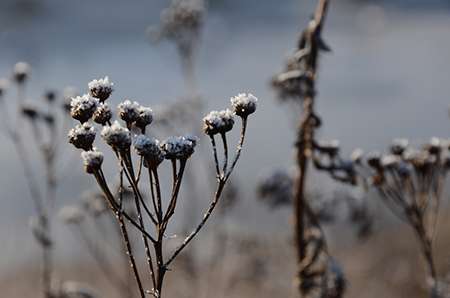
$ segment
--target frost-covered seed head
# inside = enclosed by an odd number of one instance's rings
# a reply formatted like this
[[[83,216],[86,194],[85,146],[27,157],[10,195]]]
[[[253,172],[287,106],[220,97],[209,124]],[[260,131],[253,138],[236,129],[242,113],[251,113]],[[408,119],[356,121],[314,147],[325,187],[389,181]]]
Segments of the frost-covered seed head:
[[[9,81],[7,79],[1,78],[0,79],[0,99],[3,96],[9,87]]]
[[[170,137],[161,143],[161,148],[164,153],[166,159],[187,159],[193,154],[196,143],[189,139],[183,136],[179,136],[177,137]]]
[[[78,95],[75,88],[70,86],[66,87],[65,87],[63,91],[63,100],[62,107],[65,112],[70,113],[71,109],[71,104],[72,98],[76,97]]]
[[[256,104],[258,99],[253,95],[251,93],[245,94],[247,93],[241,93],[231,98],[231,104],[236,115],[242,117],[246,117],[251,114],[255,112],[256,108]]]
[[[120,125],[120,124],[117,120],[110,126],[105,126],[101,133],[102,138],[104,139],[106,143],[115,149],[118,149],[119,151],[128,150],[131,145],[131,135],[130,131],[126,128]]]
[[[93,115],[96,109],[98,104],[98,99],[94,98],[87,94],[80,96],[73,97],[70,104],[71,108],[70,112],[72,117],[82,123],[87,122]]]
[[[377,152],[373,152],[369,154],[368,154],[367,158],[367,162],[369,166],[376,169],[380,169],[381,163],[381,157],[379,153]]]
[[[14,79],[16,82],[16,83],[20,84],[24,83],[29,76],[30,72],[31,72],[31,68],[29,64],[25,62],[19,62],[14,66],[13,73]]]
[[[427,149],[430,154],[436,154],[440,153],[442,147],[444,143],[444,141],[436,137],[432,137],[430,141],[426,146]]]
[[[58,215],[62,221],[63,221],[67,224],[78,224],[82,222],[84,218],[84,214],[82,210],[79,207],[75,206],[65,206],[59,211]]]
[[[72,144],[77,148],[87,151],[92,149],[92,145],[95,139],[96,133],[94,127],[89,124],[88,122],[81,124],[76,126],[76,127],[71,129],[68,134],[69,142],[70,143]]]
[[[225,133],[231,130],[234,124],[233,113],[228,109],[220,111],[212,111],[206,116],[203,119],[204,124],[203,129],[205,133],[211,136],[220,133]]]
[[[392,142],[390,149],[391,153],[397,155],[402,155],[405,150],[406,150],[409,144],[409,141],[406,139],[402,139],[398,138],[400,139],[394,139]]]
[[[139,110],[140,106],[138,102],[134,101],[135,102],[131,102],[130,100],[126,100],[118,105],[118,109],[119,117],[128,124],[131,124],[137,120],[139,116]]]
[[[351,157],[350,157],[352,161],[356,164],[360,164],[362,160],[363,154],[364,156],[364,151],[362,149],[358,148],[351,153]]]
[[[98,151],[94,148],[93,150],[85,151],[82,152],[81,155],[83,162],[84,168],[87,173],[92,174],[99,170],[100,169],[103,162],[103,153],[99,151]]]
[[[138,109],[138,116],[135,122],[135,125],[140,128],[144,130],[146,126],[151,124],[153,120],[153,113],[152,109],[148,107],[140,106]]]
[[[99,104],[96,110],[93,115],[93,121],[99,124],[104,125],[111,120],[112,116],[112,112],[109,106],[105,103],[100,103],[102,104]]]
[[[381,164],[384,168],[389,169],[395,168],[400,162],[401,160],[398,155],[392,154],[386,154],[381,157]]]
[[[97,98],[102,102],[109,98],[111,94],[114,90],[113,88],[114,84],[113,83],[109,81],[109,77],[105,76],[104,78],[99,79],[95,79],[88,83],[89,93],[90,91],[91,96]]]
[[[164,159],[164,155],[162,149],[161,151],[160,143],[157,139],[143,135],[138,135],[134,141],[134,146],[136,153],[144,158],[147,166],[151,168],[156,168]]]

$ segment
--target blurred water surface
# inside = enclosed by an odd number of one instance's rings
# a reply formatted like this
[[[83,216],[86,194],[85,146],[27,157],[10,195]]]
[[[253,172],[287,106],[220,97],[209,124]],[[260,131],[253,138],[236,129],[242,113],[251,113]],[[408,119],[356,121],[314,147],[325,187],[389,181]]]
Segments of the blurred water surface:
[[[403,136],[422,142],[433,136],[448,137],[450,126],[448,115],[450,75],[450,13],[448,1],[332,1],[324,35],[334,52],[323,56],[320,73],[318,108],[325,121],[321,136],[340,139],[346,152],[357,146],[366,149],[383,149],[393,137]],[[7,74],[16,61],[25,60],[33,65],[33,74],[28,94],[36,101],[42,90],[72,85],[82,90],[91,79],[108,74],[115,83],[114,103],[126,97],[151,105],[172,101],[181,96],[184,91],[177,53],[170,43],[151,46],[144,32],[149,25],[158,24],[160,11],[168,2],[160,0],[146,1],[92,0],[67,1],[53,0],[1,0],[0,5],[0,76]],[[288,167],[291,162],[295,115],[289,108],[278,103],[268,84],[271,75],[281,69],[286,57],[293,49],[300,29],[305,27],[316,1],[221,0],[211,2],[197,62],[199,87],[210,108],[218,109],[228,104],[228,97],[242,91],[250,91],[260,98],[259,110],[250,124],[248,142],[236,173],[243,192],[243,206],[233,214],[234,224],[249,230],[267,229],[280,231],[279,218],[255,203],[253,189],[259,175],[274,168]],[[13,264],[16,258],[35,248],[27,228],[28,218],[32,213],[26,188],[12,146],[1,136],[0,165],[3,170],[0,174],[0,234],[2,238],[0,264]],[[75,163],[70,179],[64,182],[59,192],[59,201],[69,202],[80,196],[80,187],[93,186],[93,181],[81,173],[81,163]],[[68,145],[67,158],[75,153]],[[318,180],[314,177],[310,182],[312,189]]]

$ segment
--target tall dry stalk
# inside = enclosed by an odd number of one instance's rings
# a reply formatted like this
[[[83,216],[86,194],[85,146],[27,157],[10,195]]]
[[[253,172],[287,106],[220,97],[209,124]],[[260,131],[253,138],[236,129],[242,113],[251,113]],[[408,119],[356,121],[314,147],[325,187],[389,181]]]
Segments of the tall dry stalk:
[[[321,36],[329,3],[327,0],[319,0],[314,16],[300,37],[297,50],[289,60],[287,66],[286,71],[276,76],[273,80],[273,85],[279,92],[281,98],[289,98],[302,101],[302,112],[300,116],[296,136],[296,159],[297,175],[294,181],[293,190],[294,232],[297,261],[296,286],[301,297],[341,297],[345,288],[340,277],[333,275],[334,263],[328,252],[324,235],[317,216],[310,206],[305,189],[309,161],[311,160],[316,129],[322,124],[315,110],[316,85],[319,55],[321,51],[329,51]]]

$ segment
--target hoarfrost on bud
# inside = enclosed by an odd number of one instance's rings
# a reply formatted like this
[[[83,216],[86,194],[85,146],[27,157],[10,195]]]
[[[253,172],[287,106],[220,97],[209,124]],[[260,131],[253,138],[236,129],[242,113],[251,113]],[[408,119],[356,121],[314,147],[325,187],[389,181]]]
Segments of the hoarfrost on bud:
[[[25,81],[28,77],[31,71],[31,68],[29,64],[25,62],[17,62],[19,63],[15,64],[13,71],[14,80],[19,84],[21,84],[25,82]]]
[[[234,124],[233,113],[228,109],[220,111],[211,111],[208,115],[203,118],[204,125],[203,129],[205,133],[211,136],[220,133],[225,133],[231,130]]]
[[[373,168],[380,169],[381,163],[381,157],[380,153],[376,152],[372,152],[367,155],[367,162],[369,166]]]
[[[161,147],[164,153],[166,159],[187,159],[193,154],[196,143],[192,138],[187,138],[184,136],[180,136],[176,137],[170,137],[162,142]]]
[[[69,142],[69,143],[73,144],[76,148],[82,149],[87,151],[90,150],[95,139],[96,134],[95,129],[93,126],[86,122],[87,123],[80,124],[70,130],[68,134]]]
[[[389,169],[391,169],[395,167],[399,164],[401,160],[398,155],[392,154],[386,154],[381,157],[381,164],[384,168]]]
[[[88,83],[89,92],[93,97],[97,98],[102,102],[109,98],[109,97],[114,90],[113,88],[114,84],[113,83],[109,81],[109,77],[105,76],[104,78],[99,79],[95,79]]]
[[[96,172],[96,171],[100,169],[103,162],[103,153],[99,151],[98,151],[94,148],[93,150],[85,151],[82,152],[81,155],[83,162],[85,170],[87,173],[92,174]]]
[[[130,124],[134,122],[138,119],[139,115],[139,110],[140,106],[138,102],[135,101],[133,102],[129,100],[125,100],[125,101],[119,104],[117,108],[118,108],[119,117],[128,124]]]
[[[153,120],[153,112],[151,108],[142,106],[139,106],[138,111],[138,116],[135,121],[135,125],[140,128],[144,130],[146,126],[151,124]]]
[[[68,224],[78,224],[82,222],[84,218],[84,214],[82,210],[79,207],[75,206],[65,206],[59,211],[58,215],[61,220]]]
[[[82,123],[87,122],[93,115],[97,107],[98,103],[98,99],[92,97],[88,94],[86,94],[81,96],[77,96],[72,99],[70,104],[71,108],[70,112],[72,117]]]
[[[253,95],[250,93],[241,93],[236,96],[232,97],[230,101],[233,108],[235,114],[241,117],[246,117],[251,114],[255,112],[256,108],[256,104],[258,99]]]
[[[144,158],[148,167],[153,168],[158,166],[164,159],[164,154],[160,147],[160,143],[157,139],[143,135],[138,135],[134,141],[134,146],[136,153]]]
[[[120,124],[117,120],[110,126],[105,126],[102,130],[101,135],[107,144],[116,149],[121,150],[127,150],[131,145],[131,135],[130,131],[126,128],[120,125]]]
[[[100,103],[96,109],[96,110],[93,115],[93,121],[99,124],[104,125],[110,121],[112,117],[112,112],[108,104],[104,103]]]
[[[352,152],[350,157],[352,161],[356,164],[360,164],[362,160],[363,154],[364,156],[364,151],[362,149],[358,148]]]
[[[397,155],[402,155],[403,153],[407,148],[409,144],[409,140],[405,139],[398,138],[393,140],[390,149],[391,153]]]

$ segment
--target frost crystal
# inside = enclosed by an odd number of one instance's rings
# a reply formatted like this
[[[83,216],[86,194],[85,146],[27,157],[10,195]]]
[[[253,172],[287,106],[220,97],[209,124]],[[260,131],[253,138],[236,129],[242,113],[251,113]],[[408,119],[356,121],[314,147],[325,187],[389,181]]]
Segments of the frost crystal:
[[[85,170],[87,173],[91,174],[95,173],[95,171],[99,170],[102,164],[103,160],[103,153],[98,151],[97,152],[95,148],[93,150],[85,151],[84,150],[81,154],[81,158],[82,157]]]
[[[83,123],[89,120],[93,115],[95,111],[98,104],[98,99],[94,98],[87,94],[83,95],[72,98],[70,105],[71,105],[71,112],[70,110],[71,115],[74,119],[78,120],[82,123]]]
[[[139,114],[136,120],[136,126],[142,129],[145,129],[146,126],[152,123],[153,119],[153,113],[152,109],[148,107],[141,106],[138,108],[138,112]]]
[[[109,121],[110,121],[112,117],[112,113],[110,108],[109,107],[106,103],[101,103],[97,108],[95,112],[94,113],[93,118],[94,122],[98,123],[99,124],[104,125]]]
[[[100,79],[96,79],[88,83],[89,92],[93,97],[97,98],[102,102],[109,98],[109,97],[114,90],[113,87],[113,83],[109,81],[109,77],[105,76],[104,78]]]
[[[256,108],[256,104],[258,99],[253,95],[251,93],[245,94],[247,93],[241,93],[236,96],[231,98],[231,104],[236,115],[240,116],[241,117],[246,117],[251,114],[255,112]]]
[[[69,143],[73,144],[76,148],[82,149],[87,151],[90,150],[95,139],[96,133],[94,127],[92,126],[88,123],[84,123],[79,125],[78,125],[74,128],[71,129],[68,134],[69,142]]]
[[[117,120],[110,126],[105,126],[101,133],[102,138],[106,141],[106,143],[115,149],[121,150],[125,150],[129,148],[131,144],[131,135],[130,131],[126,128],[120,125],[120,124]]]
[[[134,101],[134,102],[129,101],[131,100],[125,100],[125,101],[119,104],[118,107],[119,117],[128,124],[131,124],[137,120],[139,116],[139,110],[140,106],[138,102]]]
[[[25,62],[18,62],[14,67],[13,73],[15,81],[20,84],[24,82],[26,80],[30,73],[31,72],[31,68],[29,64]]]
[[[164,155],[160,147],[160,142],[156,139],[149,137],[145,135],[138,135],[134,142],[134,147],[137,154],[145,158],[146,163],[148,167],[153,168],[159,165],[164,159]]]
[[[233,113],[228,109],[220,111],[211,111],[208,115],[203,118],[204,126],[203,128],[205,133],[211,136],[220,133],[225,133],[231,130],[234,124]]]
[[[170,137],[161,143],[161,147],[165,155],[165,159],[187,159],[193,154],[196,143],[196,141],[193,141],[192,137],[179,136],[177,137]]]
[[[60,210],[58,215],[65,223],[70,224],[78,224],[82,222],[84,218],[84,214],[81,209],[76,206],[65,206]]]

